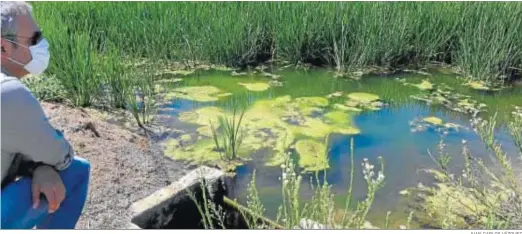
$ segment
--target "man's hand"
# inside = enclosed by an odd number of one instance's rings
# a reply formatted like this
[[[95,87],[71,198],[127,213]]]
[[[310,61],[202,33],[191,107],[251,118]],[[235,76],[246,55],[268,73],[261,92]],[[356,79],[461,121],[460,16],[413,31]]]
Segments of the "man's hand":
[[[61,203],[65,198],[65,188],[62,181],[60,175],[52,167],[45,165],[41,165],[35,169],[32,180],[32,188],[33,208],[38,208],[40,201],[40,195],[42,192],[45,196],[49,204],[49,213],[55,212],[59,207]]]

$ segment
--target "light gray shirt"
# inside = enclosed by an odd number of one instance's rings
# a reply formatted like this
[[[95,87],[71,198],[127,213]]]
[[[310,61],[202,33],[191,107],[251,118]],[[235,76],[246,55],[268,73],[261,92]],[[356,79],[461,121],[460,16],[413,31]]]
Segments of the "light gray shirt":
[[[14,171],[19,167],[22,161],[29,161],[40,162],[54,167],[58,170],[66,169],[70,164],[74,155],[73,149],[61,132],[52,127],[39,102],[27,87],[19,80],[15,77],[9,76],[2,70],[1,77],[1,139],[1,179],[2,181]]]

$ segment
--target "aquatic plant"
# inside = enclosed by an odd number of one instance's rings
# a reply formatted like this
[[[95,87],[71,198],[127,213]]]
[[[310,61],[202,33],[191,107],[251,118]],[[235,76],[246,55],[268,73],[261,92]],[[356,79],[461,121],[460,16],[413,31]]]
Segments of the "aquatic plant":
[[[451,110],[472,115],[476,115],[481,112],[485,111],[486,104],[474,100],[469,96],[465,95],[455,92],[452,88],[446,87],[442,87],[434,90],[433,92],[414,95],[412,95],[412,98],[426,103],[429,105],[441,105]]]
[[[281,190],[282,198],[282,203],[278,209],[277,216],[275,221],[267,220],[264,218],[266,210],[261,202],[260,195],[256,186],[256,173],[254,172],[248,188],[247,203],[247,209],[240,209],[240,212],[247,222],[248,227],[252,229],[265,228],[272,229],[276,228],[291,229],[352,229],[375,228],[366,221],[366,217],[371,206],[376,192],[384,185],[383,160],[379,158],[381,170],[376,173],[372,164],[365,158],[362,163],[363,171],[363,175],[368,187],[367,197],[362,201],[357,202],[356,210],[350,211],[352,199],[354,170],[353,139],[351,140],[351,181],[347,193],[346,207],[342,209],[343,213],[343,219],[336,219],[336,208],[333,202],[333,194],[331,190],[331,186],[326,180],[319,182],[318,174],[315,175],[316,186],[311,176],[310,184],[313,191],[313,195],[311,199],[306,202],[302,200],[299,193],[302,184],[303,176],[296,172],[296,165],[290,157],[285,160],[281,165],[282,173],[280,178],[282,186]],[[220,209],[213,207],[212,201],[207,198],[202,204],[193,198],[197,205],[199,211],[203,218],[203,222],[206,223],[205,228],[213,229],[225,227],[218,225],[211,225],[213,220],[220,220],[216,217],[227,215],[224,213],[216,212]]]
[[[368,110],[380,110],[380,109],[384,104],[380,99],[378,95],[370,93],[356,92],[355,93],[351,93],[347,95],[348,99],[345,103],[345,106],[354,108],[358,108]]]
[[[305,140],[300,140],[296,142],[295,147],[296,151],[299,155],[298,165],[306,171],[322,171],[329,168],[328,152],[326,150],[328,146],[322,143],[323,142],[319,142],[312,140],[307,139]]]
[[[224,93],[219,89],[215,87],[211,86],[184,86],[186,87],[181,87],[169,90],[169,92],[163,95],[163,99],[170,100],[177,98],[196,101],[199,102],[210,102],[217,101],[220,97],[227,96],[229,94],[224,95]]]
[[[476,228],[499,229],[516,229],[522,227],[522,193],[520,177],[512,166],[512,161],[517,159],[510,157],[504,152],[494,136],[496,125],[496,114],[488,120],[483,120],[479,118],[473,118],[472,123],[474,130],[480,137],[492,157],[494,164],[489,164],[471,155],[465,141],[463,141],[463,154],[465,164],[461,175],[457,176],[449,171],[448,166],[452,157],[443,152],[444,144],[440,144],[440,156],[436,159],[430,155],[440,165],[440,170],[431,169],[426,171],[434,176],[438,182],[436,188],[417,188],[412,190],[422,194],[423,200],[420,204],[418,219],[424,222],[429,222],[432,226],[444,228]],[[520,160],[522,160],[522,149],[520,145],[522,121],[515,116],[509,126],[510,132],[520,151]]]
[[[522,4],[513,2],[469,4],[464,2],[446,3],[396,3],[392,4],[331,2],[327,3],[271,3],[232,2],[227,4],[170,2],[142,3],[97,2],[93,3],[37,2],[34,9],[39,24],[47,33],[53,58],[47,74],[57,77],[64,87],[69,100],[76,106],[90,106],[99,95],[100,85],[112,80],[113,92],[120,93],[125,90],[118,80],[119,74],[114,75],[115,67],[130,61],[145,60],[161,67],[164,60],[177,60],[194,67],[202,62],[240,67],[254,66],[267,61],[287,61],[292,64],[307,63],[332,66],[342,73],[350,73],[366,66],[400,67],[406,65],[423,65],[430,61],[449,63],[458,67],[466,77],[476,80],[505,82],[516,78],[522,59],[522,36],[518,33],[522,23],[519,19]],[[116,70],[125,73],[130,70]]]
[[[257,82],[259,83],[237,83],[242,86],[243,86],[247,89],[251,91],[257,92],[261,92],[267,90],[270,86],[266,83],[261,83]]]
[[[244,109],[240,114],[239,118],[236,121],[236,113],[237,109],[234,108],[231,118],[229,118],[222,116],[219,117],[219,121],[222,131],[218,132],[217,128],[212,124],[211,119],[210,122],[213,138],[215,143],[216,149],[220,154],[222,159],[227,162],[238,160],[239,156],[238,156],[240,147],[244,138],[241,124],[243,119],[244,113]]]
[[[405,80],[406,79],[401,79],[397,78],[397,80],[403,84],[403,85],[416,87],[417,88],[421,90],[428,91],[433,90],[434,88],[434,84],[428,80],[427,79],[420,81],[422,82],[417,84],[413,83],[410,83]]]

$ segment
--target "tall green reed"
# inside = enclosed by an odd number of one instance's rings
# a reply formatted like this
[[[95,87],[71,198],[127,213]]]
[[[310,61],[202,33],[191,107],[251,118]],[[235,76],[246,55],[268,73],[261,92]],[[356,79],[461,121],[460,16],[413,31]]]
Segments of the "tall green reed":
[[[285,60],[294,63],[307,62],[352,70],[366,66],[376,66],[398,67],[406,65],[422,65],[430,61],[446,62],[462,67],[465,75],[475,79],[503,81],[522,67],[520,34],[522,3],[426,3],[422,2],[404,3],[316,2],[279,2],[191,3],[187,2],[123,3],[50,3],[35,3],[39,19],[52,40],[63,40],[63,45],[52,53],[71,63],[85,64],[86,56],[71,59],[62,49],[67,44],[78,44],[75,40],[65,39],[63,34],[51,33],[57,25],[66,25],[73,34],[89,38],[96,37],[104,39],[93,38],[91,48],[102,52],[105,43],[110,42],[122,49],[126,56],[141,58],[184,60],[198,59],[206,62],[240,66],[254,65],[269,59]]]

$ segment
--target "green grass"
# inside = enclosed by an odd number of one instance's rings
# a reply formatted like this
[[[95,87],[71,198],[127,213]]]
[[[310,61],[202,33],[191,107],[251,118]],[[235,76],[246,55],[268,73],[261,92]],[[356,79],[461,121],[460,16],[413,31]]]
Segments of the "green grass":
[[[222,160],[229,163],[235,160],[239,160],[239,150],[244,136],[243,130],[241,127],[241,123],[245,112],[243,110],[237,118],[237,108],[234,108],[231,118],[220,116],[218,120],[221,130],[220,132],[216,126],[215,128],[215,123],[210,122],[211,130],[213,139],[215,143],[216,149],[220,154]]]
[[[52,74],[67,67],[64,61],[84,68],[79,70],[67,69],[63,71],[72,76],[86,76],[96,64],[88,63],[97,57],[91,53],[104,54],[109,53],[111,47],[117,47],[121,55],[137,58],[145,57],[155,59],[194,60],[237,66],[260,63],[269,59],[286,60],[293,63],[306,62],[349,68],[374,65],[392,67],[421,64],[432,60],[451,63],[462,68],[466,74],[478,79],[489,80],[500,79],[522,67],[522,36],[519,32],[522,27],[522,3],[434,3],[430,2],[388,3],[332,2],[248,2],[213,3],[177,2],[84,2],[78,3],[56,2],[34,3],[38,20],[51,42],[54,62]]]

